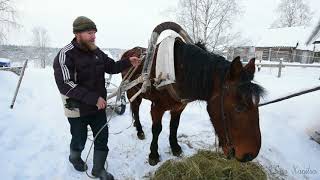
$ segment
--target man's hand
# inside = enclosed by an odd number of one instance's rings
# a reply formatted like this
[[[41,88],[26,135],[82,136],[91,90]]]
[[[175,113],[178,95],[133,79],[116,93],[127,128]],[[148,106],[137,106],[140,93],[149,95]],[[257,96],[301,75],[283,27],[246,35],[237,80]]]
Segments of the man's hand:
[[[132,56],[134,57],[130,57],[129,59],[132,65],[135,67],[139,65],[140,65],[141,61],[140,58],[136,57]]]
[[[96,105],[98,108],[98,110],[103,109],[105,109],[107,104],[107,102],[101,97],[99,97]]]

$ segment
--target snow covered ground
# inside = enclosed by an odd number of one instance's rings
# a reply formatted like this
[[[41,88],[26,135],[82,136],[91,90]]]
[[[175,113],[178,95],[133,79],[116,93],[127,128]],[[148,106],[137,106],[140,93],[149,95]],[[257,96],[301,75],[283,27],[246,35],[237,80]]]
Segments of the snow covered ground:
[[[13,110],[9,109],[10,104],[18,78],[17,76],[10,72],[0,72],[0,169],[1,179],[35,179],[39,180],[48,179],[89,179],[85,174],[76,172],[68,162],[69,144],[70,138],[69,125],[63,113],[61,100],[53,78],[53,71],[50,66],[45,69],[27,68],[15,106]],[[282,175],[286,179],[320,179],[320,145],[310,140],[308,133],[320,129],[320,92],[315,92],[310,94],[260,108],[260,119],[262,135],[262,147],[259,155],[256,160],[263,164],[270,174]],[[175,158],[171,153],[168,140],[169,130],[169,113],[165,114],[163,121],[163,130],[159,138],[159,151],[161,158],[161,163],[154,167],[149,166],[147,160],[151,138],[151,132],[150,101],[143,101],[140,113],[143,126],[146,136],[146,140],[137,140],[135,127],[130,127],[132,117],[128,106],[124,115],[118,116],[111,120],[109,129],[110,133],[109,142],[110,153],[108,157],[108,171],[114,174],[117,179],[142,179],[147,177],[159,167],[166,160]],[[196,102],[188,105],[186,109],[182,114],[180,126],[178,131],[179,141],[184,152],[183,156],[191,155],[201,148],[213,149],[215,140],[212,126],[203,103]],[[277,69],[264,68],[256,74],[256,81],[267,89],[268,93],[264,101],[278,97],[298,90],[315,86],[320,84],[320,68],[283,68],[282,78],[277,78]],[[87,141],[86,148],[83,153],[83,158],[87,153],[91,141]],[[114,81],[120,82],[120,75],[112,77]],[[92,168],[92,153],[88,163]],[[124,130],[120,135],[112,134]]]

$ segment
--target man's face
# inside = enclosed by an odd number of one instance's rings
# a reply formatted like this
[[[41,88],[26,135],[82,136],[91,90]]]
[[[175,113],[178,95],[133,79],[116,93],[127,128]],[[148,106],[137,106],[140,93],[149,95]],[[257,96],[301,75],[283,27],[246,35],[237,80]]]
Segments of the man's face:
[[[88,31],[80,32],[76,34],[77,38],[82,42],[85,42],[94,43],[95,41],[96,36],[95,35],[96,31],[94,30],[90,30]]]
[[[76,37],[78,42],[82,45],[83,45],[88,48],[92,50],[92,47],[94,50],[95,42],[96,35],[95,37],[96,31],[94,30],[90,30],[88,31],[87,31],[76,33]]]

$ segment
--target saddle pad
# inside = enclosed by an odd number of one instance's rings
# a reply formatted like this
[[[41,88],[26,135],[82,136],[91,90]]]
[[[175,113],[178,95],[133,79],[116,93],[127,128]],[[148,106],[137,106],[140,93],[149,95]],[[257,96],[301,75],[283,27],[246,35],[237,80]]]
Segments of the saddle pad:
[[[156,80],[159,84],[155,88],[160,88],[167,85],[174,83],[176,79],[175,75],[174,62],[174,44],[177,36],[168,36],[162,41],[160,43],[158,50],[156,64]]]

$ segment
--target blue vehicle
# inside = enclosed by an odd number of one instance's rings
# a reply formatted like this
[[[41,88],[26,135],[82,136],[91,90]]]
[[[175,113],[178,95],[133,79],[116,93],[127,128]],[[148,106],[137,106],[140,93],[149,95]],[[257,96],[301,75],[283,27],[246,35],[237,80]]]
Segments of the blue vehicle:
[[[4,58],[0,58],[0,67],[10,67],[11,65],[11,61],[8,59]]]

